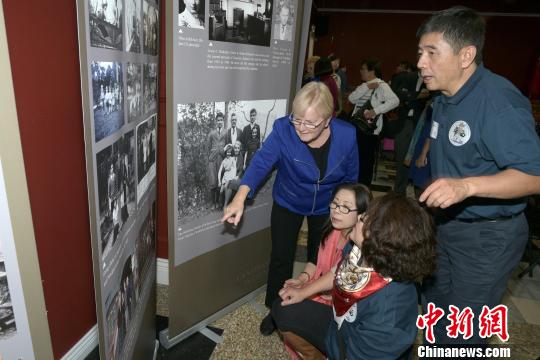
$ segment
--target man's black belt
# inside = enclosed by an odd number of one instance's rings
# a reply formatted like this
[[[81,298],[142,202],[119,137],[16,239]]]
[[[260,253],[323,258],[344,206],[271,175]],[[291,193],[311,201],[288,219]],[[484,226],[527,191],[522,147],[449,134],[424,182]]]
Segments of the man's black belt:
[[[519,213],[507,216],[504,216],[492,218],[457,218],[451,219],[454,221],[466,223],[476,223],[491,222],[495,222],[509,220],[517,217],[521,215],[523,212],[519,212]]]

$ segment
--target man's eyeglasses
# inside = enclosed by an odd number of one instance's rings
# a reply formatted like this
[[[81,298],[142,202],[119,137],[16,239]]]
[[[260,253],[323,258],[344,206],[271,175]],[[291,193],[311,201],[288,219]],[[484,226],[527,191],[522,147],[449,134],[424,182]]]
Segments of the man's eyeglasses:
[[[356,211],[359,209],[351,209],[344,205],[340,205],[335,202],[331,202],[329,206],[331,210],[336,210],[336,209],[343,214],[348,214],[352,211]]]
[[[306,129],[311,129],[311,130],[315,129],[319,126],[325,121],[324,119],[317,123],[313,123],[306,120],[299,119],[295,117],[292,113],[289,117],[289,120],[292,125],[296,127],[301,127],[303,124]]]

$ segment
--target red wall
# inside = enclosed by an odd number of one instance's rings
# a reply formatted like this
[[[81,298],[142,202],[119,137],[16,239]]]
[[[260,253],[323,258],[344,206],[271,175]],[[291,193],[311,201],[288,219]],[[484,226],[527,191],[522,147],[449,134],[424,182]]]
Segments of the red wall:
[[[340,56],[342,65],[347,67],[347,71],[351,84],[356,85],[360,83],[359,64],[362,58],[371,57],[378,58],[382,63],[383,78],[387,80],[391,77],[397,64],[402,60],[416,61],[417,42],[415,33],[418,27],[429,15],[411,14],[388,14],[348,13],[343,12],[322,14],[329,16],[329,30],[328,35],[319,37],[315,44],[314,54],[324,56],[334,52]],[[524,17],[489,17],[487,21],[486,45],[484,51],[484,62],[486,67],[499,74],[506,77],[526,94],[531,76],[536,60],[540,54],[540,40],[538,33],[540,26],[540,18]]]
[[[96,322],[90,240],[81,100],[81,89],[78,52],[76,2],[72,0],[41,1],[31,0],[4,0],[3,4],[21,138],[36,240],[52,342],[55,358],[61,358]]]

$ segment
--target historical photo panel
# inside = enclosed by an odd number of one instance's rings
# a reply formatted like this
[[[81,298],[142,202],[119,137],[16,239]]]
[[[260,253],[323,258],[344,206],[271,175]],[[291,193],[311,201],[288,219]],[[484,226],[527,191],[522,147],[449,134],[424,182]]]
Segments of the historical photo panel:
[[[276,8],[276,14],[274,18],[273,38],[276,40],[291,41],[294,37],[294,27],[296,16],[296,0],[286,0],[282,1],[279,1]]]
[[[88,0],[89,10],[89,18],[90,38],[91,46],[112,49],[122,50],[123,36],[123,15],[122,0]]]
[[[137,141],[137,178],[138,182],[137,189],[137,201],[138,204],[148,189],[151,182],[155,177],[156,173],[156,131],[157,115],[154,115],[143,122],[137,125],[136,133]]]
[[[158,85],[157,72],[158,68],[156,63],[145,63],[143,71],[143,79],[144,89],[143,93],[144,99],[144,112],[145,114],[157,108]]]
[[[142,101],[142,65],[137,63],[127,63],[126,69],[127,75],[127,100],[128,122],[132,122],[136,120],[140,117],[141,113]]]
[[[270,37],[272,21],[272,12],[273,4],[272,0],[253,0],[249,1],[239,0],[209,0],[209,12],[208,27],[210,40],[257,45],[262,46],[270,46]]]
[[[205,21],[205,0],[178,0],[179,6],[178,25],[183,27],[197,29],[204,29]]]
[[[131,215],[134,214],[136,208],[135,201],[135,142],[134,131],[132,130],[125,134],[111,145],[97,153],[96,158],[99,210],[99,226],[101,242],[102,260],[106,258],[108,254],[122,236],[123,230]]]
[[[124,125],[124,92],[122,66],[121,62],[95,62],[91,63],[93,107],[95,142],[99,142],[102,139],[118,131]]]
[[[129,52],[140,53],[141,49],[141,23],[141,0],[126,0],[125,19],[125,32],[126,44],[125,51]]]
[[[155,258],[156,214],[155,201],[151,207],[143,221],[136,238],[133,252],[128,254],[126,259],[121,264],[120,276],[110,295],[107,297],[105,306],[106,310],[107,354],[107,359],[122,359],[127,352],[125,348],[130,344],[134,330],[131,325],[136,316],[141,314],[141,300],[151,287],[152,279],[148,277],[150,268]]]
[[[180,224],[188,223],[194,219],[215,212],[221,212],[235,194],[244,171],[259,148],[270,133],[276,118],[285,115],[286,107],[286,100],[276,100],[211,102],[182,104],[177,105],[178,142],[177,148],[178,219]]]
[[[10,293],[5,262],[5,256],[2,250],[2,239],[0,239],[0,341],[1,341],[15,335],[17,331],[12,301]]]
[[[145,54],[155,56],[158,54],[158,50],[159,14],[157,5],[155,1],[149,0],[143,0],[143,50]]]

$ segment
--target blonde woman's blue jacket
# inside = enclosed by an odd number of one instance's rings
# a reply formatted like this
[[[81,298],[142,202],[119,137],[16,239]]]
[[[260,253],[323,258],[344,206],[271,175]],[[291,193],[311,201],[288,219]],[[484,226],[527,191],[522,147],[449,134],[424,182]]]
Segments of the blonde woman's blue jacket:
[[[253,197],[257,188],[275,167],[277,172],[273,188],[273,197],[275,202],[295,213],[302,215],[320,215],[328,213],[333,190],[341,183],[357,183],[359,163],[355,128],[350,124],[334,117],[330,122],[331,136],[326,173],[321,175],[318,167],[307,145],[301,141],[287,115],[275,121],[272,132],[264,142],[253,158],[240,183],[249,186],[250,190],[249,197]]]

